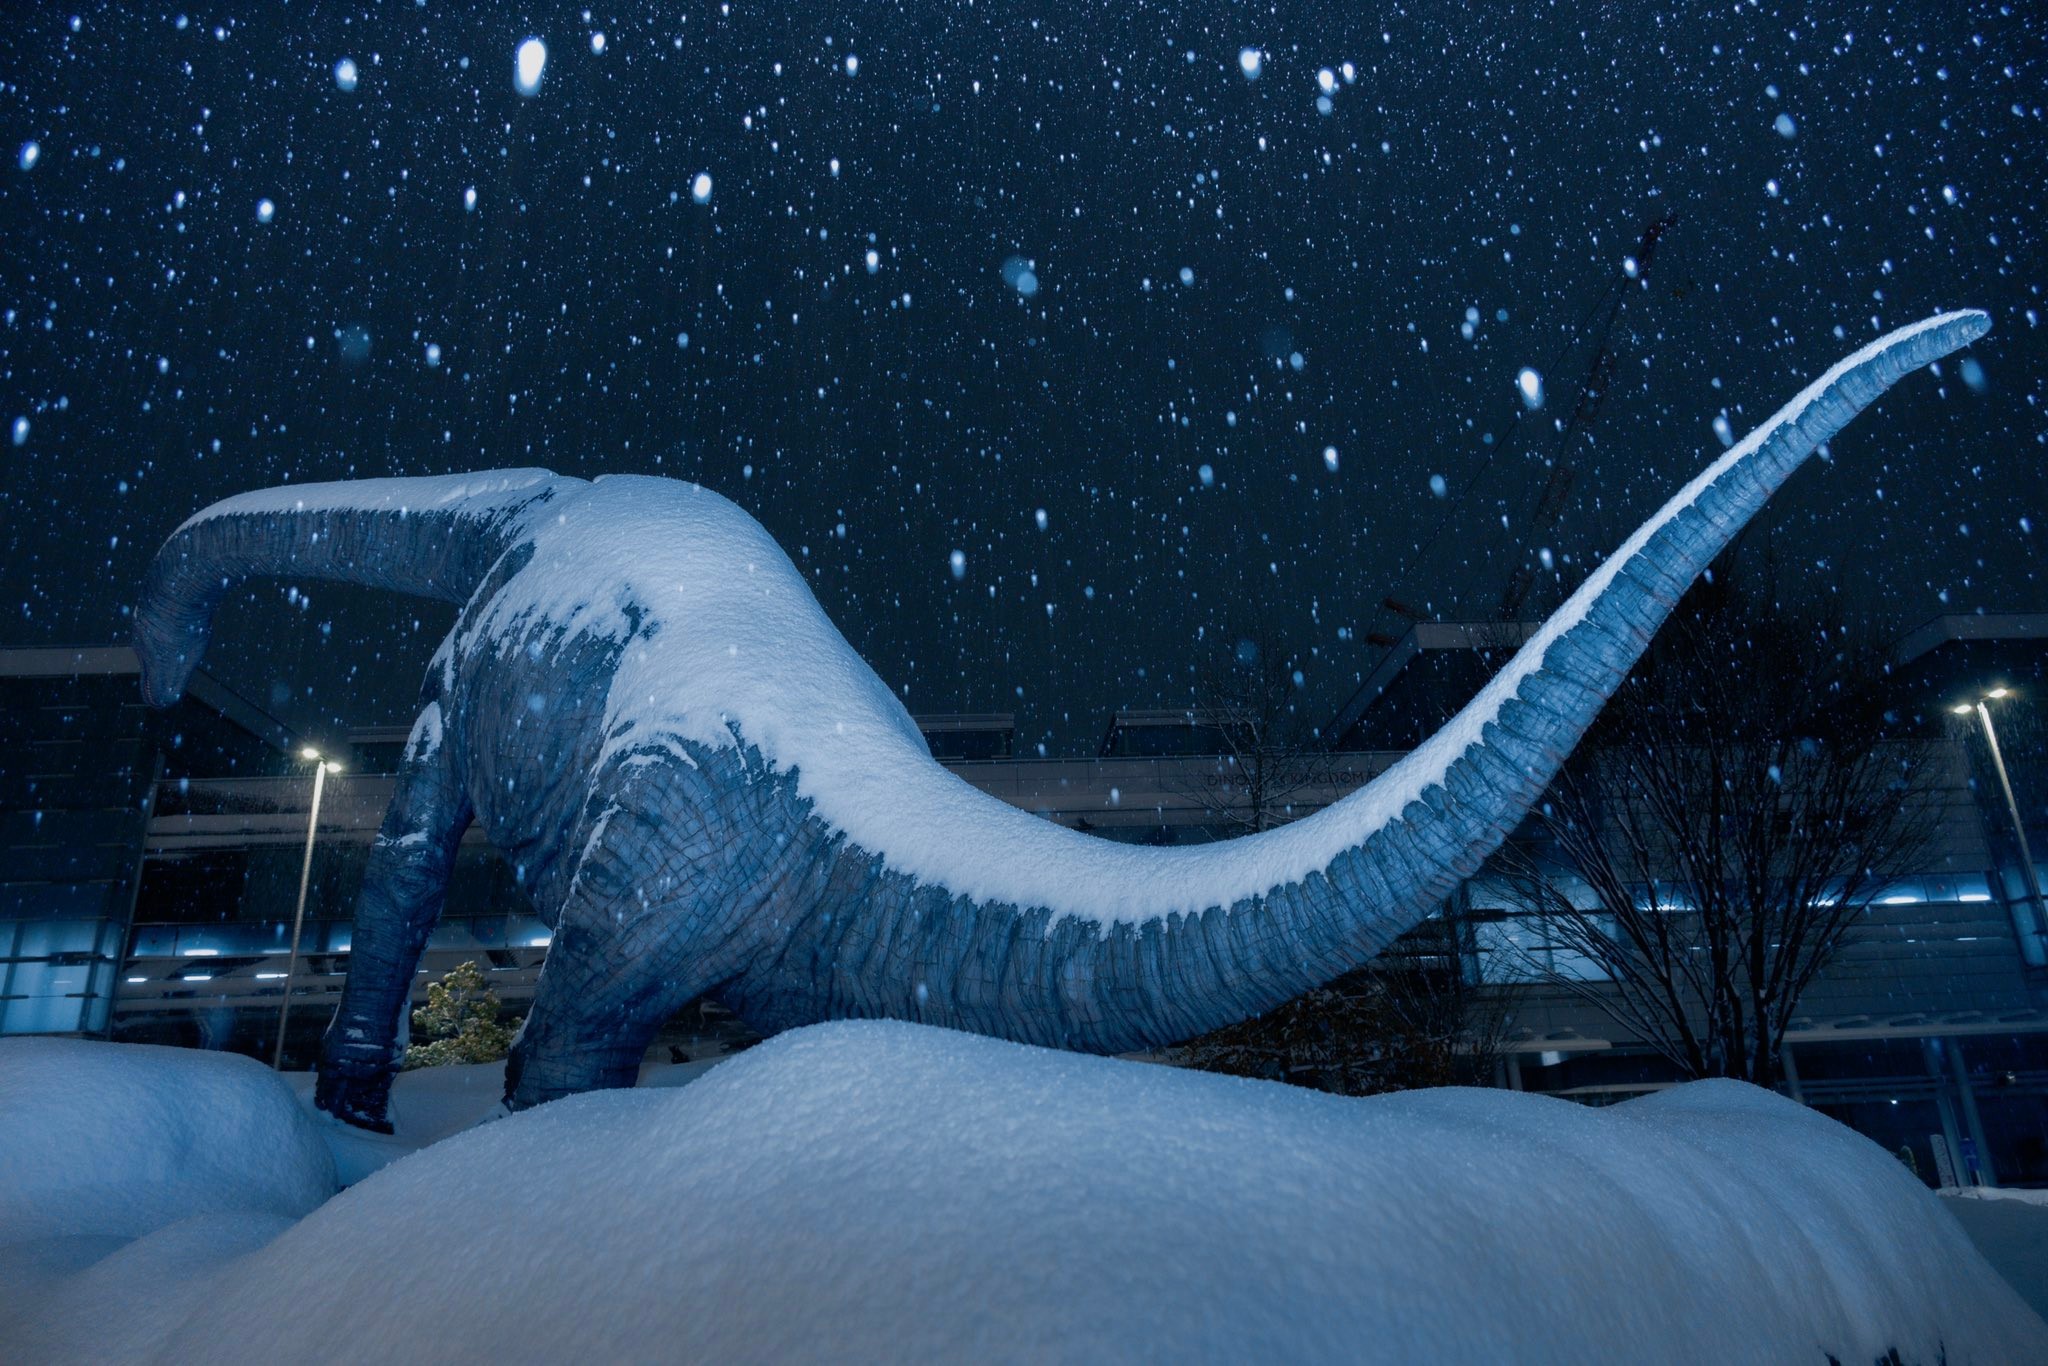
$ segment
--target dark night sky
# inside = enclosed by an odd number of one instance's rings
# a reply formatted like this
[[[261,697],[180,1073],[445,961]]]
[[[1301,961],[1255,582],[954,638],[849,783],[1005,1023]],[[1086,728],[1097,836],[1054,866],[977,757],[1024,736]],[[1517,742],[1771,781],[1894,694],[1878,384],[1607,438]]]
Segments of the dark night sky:
[[[1912,378],[1850,431],[1767,515],[1778,553],[1875,624],[1902,627],[1943,611],[2042,610],[2048,419],[2043,243],[2045,10],[1936,0],[1896,6],[1433,4],[710,4],[624,8],[264,4],[184,10],[11,8],[0,30],[0,418],[11,431],[0,494],[1,644],[118,640],[149,553],[185,515],[218,496],[278,482],[538,464],[566,473],[655,472],[701,480],[753,510],[807,570],[830,615],[915,710],[1017,710],[1022,740],[1084,753],[1117,707],[1181,702],[1209,641],[1264,618],[1301,655],[1310,706],[1332,708],[1372,662],[1383,594],[1484,616],[1521,557],[1548,546],[1566,584],[1717,450],[1716,416],[1740,434],[1849,349],[1937,307],[1984,306],[1996,322],[1972,369]],[[402,719],[447,610],[326,587],[262,583],[224,613],[212,664],[246,693],[302,724]],[[1558,437],[1591,357],[1580,323],[1611,285],[1623,288],[1610,395],[1586,432]],[[1574,471],[1561,526],[1526,529],[1545,459]],[[1621,277],[1647,223],[1679,214],[1641,286]],[[514,89],[514,51],[532,33],[550,52],[537,94]],[[1509,432],[1521,366],[1545,373],[1550,403]]]

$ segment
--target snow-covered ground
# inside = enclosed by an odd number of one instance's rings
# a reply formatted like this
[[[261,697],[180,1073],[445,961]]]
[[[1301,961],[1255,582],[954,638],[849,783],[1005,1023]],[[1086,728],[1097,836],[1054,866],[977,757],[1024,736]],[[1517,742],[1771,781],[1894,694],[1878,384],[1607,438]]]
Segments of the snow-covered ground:
[[[1355,1100],[1148,1065],[1063,1054],[903,1024],[845,1023],[792,1032],[721,1064],[691,1084],[581,1096],[431,1141],[338,1193],[334,1134],[346,1169],[362,1156],[355,1139],[310,1119],[283,1082],[246,1058],[74,1042],[0,1040],[0,1340],[10,1361],[163,1360],[1173,1359],[1869,1362],[1895,1347],[1906,1362],[2048,1361],[2048,1328],[1987,1265],[1943,1206],[1884,1151],[1812,1111],[1736,1083],[1694,1085],[1600,1111],[1518,1093],[1448,1090]],[[497,1069],[450,1069],[401,1082],[401,1140],[426,1140],[490,1109]]]
[[[319,1128],[333,1156],[337,1178],[342,1186],[351,1185],[403,1156],[440,1141],[474,1125],[501,1116],[506,1066],[501,1063],[442,1066],[400,1073],[395,1080],[389,1116],[395,1132],[389,1137],[337,1123],[311,1106],[315,1078],[311,1072],[284,1073],[283,1080]],[[650,1063],[643,1065],[638,1081],[639,1088],[672,1088],[688,1084],[722,1060],[714,1058],[680,1064]]]
[[[2048,1318],[2048,1191],[1986,1188],[1943,1191],[1944,1204],[1983,1254],[2037,1312]]]

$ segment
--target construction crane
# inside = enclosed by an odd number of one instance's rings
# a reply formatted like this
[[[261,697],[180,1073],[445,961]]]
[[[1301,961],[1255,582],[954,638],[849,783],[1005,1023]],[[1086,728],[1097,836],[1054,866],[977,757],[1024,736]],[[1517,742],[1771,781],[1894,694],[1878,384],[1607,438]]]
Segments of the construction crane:
[[[1496,618],[1502,621],[1516,620],[1536,582],[1538,570],[1537,551],[1542,539],[1559,523],[1577,472],[1571,456],[1573,436],[1595,420],[1613,383],[1618,363],[1610,340],[1631,286],[1645,285],[1661,238],[1679,222],[1676,213],[1668,213],[1654,220],[1644,231],[1636,254],[1623,265],[1622,279],[1612,282],[1595,310],[1601,314],[1598,330],[1593,334],[1593,352],[1583,376],[1571,414],[1557,424],[1561,438],[1556,456],[1547,462],[1549,468],[1529,516],[1522,521],[1523,559],[1510,577],[1497,605]]]
[[[1582,340],[1590,342],[1591,353],[1577,387],[1569,415],[1553,423],[1559,440],[1528,515],[1517,524],[1516,537],[1523,544],[1522,556],[1495,605],[1494,619],[1507,622],[1518,619],[1539,579],[1538,549],[1562,517],[1577,474],[1572,457],[1573,438],[1595,423],[1618,373],[1618,358],[1611,341],[1627,299],[1645,287],[1661,241],[1680,221],[1675,211],[1657,217],[1645,227],[1635,253],[1627,258],[1576,327],[1559,360],[1571,354]],[[1370,701],[1362,685],[1338,711],[1324,733],[1333,743],[1352,727]],[[1398,617],[1409,626],[1428,620],[1432,614],[1391,593],[1378,604],[1380,612]],[[1490,455],[1479,473],[1481,477],[1524,435],[1522,415]],[[1363,635],[1367,643],[1386,650],[1398,643],[1399,635],[1373,629]],[[1431,546],[1446,527],[1452,508],[1430,533]],[[1674,297],[1682,297],[1690,283],[1674,288]]]

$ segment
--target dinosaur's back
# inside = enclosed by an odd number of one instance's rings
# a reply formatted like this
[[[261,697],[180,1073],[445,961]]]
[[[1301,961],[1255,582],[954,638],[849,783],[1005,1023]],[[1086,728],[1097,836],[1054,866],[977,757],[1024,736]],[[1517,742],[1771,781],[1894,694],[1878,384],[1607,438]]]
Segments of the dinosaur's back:
[[[750,745],[777,771],[793,772],[818,824],[922,882],[977,899],[1103,922],[1140,922],[1230,903],[1296,877],[1328,856],[1311,840],[1313,820],[1226,845],[1149,849],[1091,837],[1000,802],[937,764],[907,711],[826,617],[800,571],[758,522],[730,501],[697,485],[651,477],[615,475],[551,506],[530,525],[525,565],[458,629],[456,651],[464,672],[496,678],[474,703],[493,719],[470,747],[552,755],[549,772],[526,775],[545,788],[546,812],[525,800],[498,814],[504,784],[479,792],[478,807],[494,840],[518,861],[521,835],[578,850],[617,775],[612,767],[664,752],[694,764],[689,747],[718,750]],[[558,737],[540,741],[528,729],[536,721],[578,713],[572,762]],[[552,852],[535,848],[533,859],[554,868]],[[579,805],[576,783],[600,800]]]
[[[718,750],[743,739],[781,767],[833,768],[833,750],[888,771],[910,769],[978,796],[935,764],[908,713],[827,619],[795,565],[757,521],[729,500],[701,486],[660,477],[605,477],[552,507],[530,527],[518,570],[466,614],[453,639],[453,683],[472,793],[486,831],[526,877],[541,881],[570,871],[561,855],[580,847],[579,830],[596,817],[587,800],[613,780],[607,768],[690,743]]]
[[[456,646],[462,655],[515,649],[538,659],[595,642],[617,651],[616,667],[603,714],[604,753],[611,754],[682,738],[709,745],[730,745],[732,724],[741,724],[749,742],[790,759],[816,747],[819,726],[883,738],[929,763],[928,751],[908,713],[826,617],[798,569],[758,521],[729,500],[699,485],[655,477],[615,476],[600,479],[532,525],[530,558],[466,627]]]

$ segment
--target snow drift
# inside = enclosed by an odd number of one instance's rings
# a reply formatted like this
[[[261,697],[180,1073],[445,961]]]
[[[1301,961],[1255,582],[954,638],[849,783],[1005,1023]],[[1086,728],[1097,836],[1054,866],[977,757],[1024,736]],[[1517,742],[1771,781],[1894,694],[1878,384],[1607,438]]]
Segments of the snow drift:
[[[336,1188],[333,1164],[315,1123],[269,1070],[249,1057],[142,1045],[114,1047],[71,1038],[0,1039],[0,1243],[61,1236],[137,1237],[194,1214],[249,1210],[297,1219],[322,1203]]]
[[[723,1064],[685,1089],[587,1093],[461,1133],[378,1171],[251,1252],[218,1238],[190,1319],[158,1340],[167,1360],[1190,1359],[1869,1362],[1895,1347],[1908,1362],[2048,1361],[2048,1329],[1987,1266],[1937,1201],[1881,1149],[1808,1109],[1738,1083],[1706,1083],[1601,1111],[1517,1093],[1449,1090],[1354,1100],[891,1023],[845,1023],[792,1032]],[[16,1308],[49,1358],[88,1357],[127,1332],[117,1266],[101,1274],[96,1322],[54,1323],[64,1296]],[[105,1088],[102,1114],[186,1094],[185,1074],[221,1060],[157,1052],[151,1074],[76,1066],[69,1090]],[[12,1208],[39,1201],[50,1169],[20,1170],[0,1147],[0,1183]],[[53,1111],[17,1085],[15,1134],[38,1128]]]

